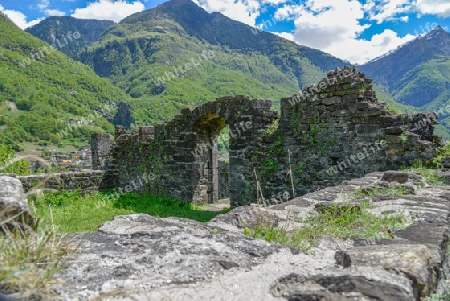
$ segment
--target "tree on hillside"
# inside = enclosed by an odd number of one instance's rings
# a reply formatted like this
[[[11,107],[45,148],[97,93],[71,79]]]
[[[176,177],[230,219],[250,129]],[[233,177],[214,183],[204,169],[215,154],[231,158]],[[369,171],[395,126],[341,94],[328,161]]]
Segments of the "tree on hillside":
[[[0,145],[0,173],[13,173],[19,175],[27,175],[32,173],[29,167],[29,162],[25,160],[14,160],[16,157],[14,151],[10,145]]]

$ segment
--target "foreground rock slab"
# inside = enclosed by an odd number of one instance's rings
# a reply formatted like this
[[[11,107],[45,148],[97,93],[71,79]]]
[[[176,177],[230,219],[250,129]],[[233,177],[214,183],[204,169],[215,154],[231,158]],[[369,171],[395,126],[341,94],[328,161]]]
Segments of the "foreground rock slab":
[[[448,222],[450,203],[450,186],[427,186],[416,173],[371,173],[362,178],[345,182],[341,185],[320,190],[272,207],[264,207],[255,205],[237,208],[224,215],[219,215],[207,224],[179,218],[159,219],[143,214],[116,217],[113,221],[102,224],[97,232],[76,237],[82,246],[69,260],[69,266],[57,275],[58,284],[53,287],[63,300],[307,300],[424,300],[431,295],[439,299],[449,295]],[[352,205],[364,201],[372,201],[374,214],[384,214],[400,212],[409,218],[404,230],[392,233],[389,238],[367,239],[357,237],[345,240],[325,236],[307,255],[291,248],[243,236],[243,228],[256,225],[261,218],[270,217],[272,226],[293,229],[302,225],[297,220],[311,214],[318,214],[317,204],[343,203],[351,200]],[[364,198],[354,198],[355,191],[364,187],[368,191],[373,187],[397,188],[404,185],[404,194],[400,196],[385,194]]]
[[[18,228],[26,231],[31,230],[34,226],[36,221],[30,209],[29,208],[27,199],[24,195],[24,192],[22,184],[18,179],[0,174],[0,233],[5,230],[12,230]]]

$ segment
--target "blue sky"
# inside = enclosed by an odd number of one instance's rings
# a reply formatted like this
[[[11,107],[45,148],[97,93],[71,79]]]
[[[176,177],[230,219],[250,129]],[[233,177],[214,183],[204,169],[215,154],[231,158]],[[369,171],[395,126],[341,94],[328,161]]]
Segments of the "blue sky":
[[[435,25],[441,25],[446,31],[450,31],[450,0],[383,0],[379,1],[365,0],[192,0],[209,12],[220,12],[229,17],[260,29],[274,33],[303,45],[316,48],[353,63],[362,63],[381,55],[431,30]],[[45,17],[64,15],[87,19],[104,19],[118,22],[130,14],[152,8],[167,0],[59,0],[0,0],[0,10],[6,13],[19,27],[24,28],[36,24]]]

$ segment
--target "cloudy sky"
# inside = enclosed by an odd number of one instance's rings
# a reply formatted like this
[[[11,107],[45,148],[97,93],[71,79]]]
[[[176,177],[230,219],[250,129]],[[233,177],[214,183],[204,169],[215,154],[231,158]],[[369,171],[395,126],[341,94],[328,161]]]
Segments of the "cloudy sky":
[[[365,0],[192,0],[209,12],[220,12],[231,18],[266,31],[274,33],[303,45],[316,48],[353,63],[362,63],[381,55],[416,37],[429,31],[436,25],[441,25],[446,31],[450,31],[450,0],[383,0],[379,1]],[[4,12],[22,29],[36,24],[46,17],[67,15],[79,18],[112,20],[116,22],[131,14],[155,7],[167,0],[4,0],[0,0],[0,11]]]

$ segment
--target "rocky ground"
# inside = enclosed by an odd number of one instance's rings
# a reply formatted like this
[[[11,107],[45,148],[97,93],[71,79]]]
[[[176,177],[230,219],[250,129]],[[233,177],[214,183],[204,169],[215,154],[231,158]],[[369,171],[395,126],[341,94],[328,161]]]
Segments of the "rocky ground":
[[[113,221],[104,223],[97,232],[74,238],[82,243],[80,249],[69,259],[69,267],[57,275],[59,283],[53,289],[66,300],[310,300],[423,300],[433,294],[433,300],[442,300],[449,295],[448,288],[449,267],[447,250],[450,186],[427,186],[417,174],[400,172],[376,172],[356,180],[346,181],[341,185],[324,189],[268,208],[256,205],[236,208],[227,214],[218,216],[207,224],[176,218],[159,219],[146,215],[117,216]],[[327,237],[306,254],[295,249],[244,236],[242,225],[253,226],[262,218],[269,216],[274,225],[297,228],[296,218],[317,213],[318,204],[325,205],[348,202],[355,189],[380,185],[387,188],[402,186],[409,194],[400,196],[384,195],[372,197],[374,213],[402,212],[411,219],[406,229],[391,234],[391,238],[367,240],[359,238],[344,240]]]

